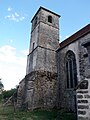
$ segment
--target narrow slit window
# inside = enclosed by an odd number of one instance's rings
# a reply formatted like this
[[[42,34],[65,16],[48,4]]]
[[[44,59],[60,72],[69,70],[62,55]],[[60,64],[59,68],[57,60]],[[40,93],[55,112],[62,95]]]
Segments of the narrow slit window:
[[[37,24],[37,16],[35,19],[34,25],[36,26]]]
[[[34,42],[33,45],[32,50],[34,50],[35,44]]]

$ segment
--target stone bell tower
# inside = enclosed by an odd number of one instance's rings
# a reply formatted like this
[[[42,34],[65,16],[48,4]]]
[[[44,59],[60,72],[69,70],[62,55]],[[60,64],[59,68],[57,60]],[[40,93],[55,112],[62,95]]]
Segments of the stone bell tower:
[[[41,6],[33,18],[31,22],[32,23],[31,36],[30,43],[29,54],[27,60],[27,65],[25,81],[26,82],[25,89],[26,96],[25,99],[25,103],[29,104],[28,105],[28,109],[41,108],[51,108],[55,107],[56,99],[56,88],[57,76],[56,57],[56,50],[59,46],[59,15],[53,12],[42,7]]]

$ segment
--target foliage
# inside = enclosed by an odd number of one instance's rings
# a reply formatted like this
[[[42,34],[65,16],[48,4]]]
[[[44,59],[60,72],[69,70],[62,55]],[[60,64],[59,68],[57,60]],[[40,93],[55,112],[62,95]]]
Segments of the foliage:
[[[0,78],[0,102],[2,99],[2,93],[4,89],[4,86]]]
[[[2,92],[3,98],[3,99],[7,99],[13,95],[16,91],[16,88],[13,89],[5,91],[7,90],[5,90]]]
[[[0,92],[2,92],[4,88],[4,86],[0,78]]]
[[[15,113],[14,110],[13,106],[2,106],[1,102],[0,104],[0,120],[75,120],[75,118],[73,114],[71,113],[61,113],[61,111],[59,110],[48,110],[50,111],[45,110],[41,110],[27,111],[18,111],[18,109]]]
[[[4,86],[0,80],[0,89],[4,88]]]
[[[2,94],[0,94],[0,103],[2,99]]]

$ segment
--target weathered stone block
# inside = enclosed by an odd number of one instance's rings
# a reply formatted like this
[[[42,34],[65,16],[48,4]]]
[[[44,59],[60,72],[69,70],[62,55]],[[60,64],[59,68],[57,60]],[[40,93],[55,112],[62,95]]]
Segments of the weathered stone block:
[[[81,83],[79,87],[81,89],[88,89],[88,82],[89,81],[85,80],[82,82]]]
[[[77,91],[77,93],[79,93],[83,94],[88,93],[88,90],[84,91],[86,90],[82,91]]]
[[[88,103],[88,100],[78,100],[78,103]]]
[[[79,115],[78,120],[89,120],[89,118],[88,117],[84,117],[80,116]]]
[[[83,98],[83,95],[77,95],[77,98]]]
[[[85,115],[86,113],[86,111],[80,111],[79,109],[78,114],[81,115]]]
[[[35,71],[30,74],[26,76],[26,81],[27,79],[26,86],[26,98],[25,100],[28,104],[28,109],[30,110],[38,108],[44,108],[42,109],[50,108],[54,108],[56,105],[57,89],[57,83],[56,78],[57,80],[57,75],[56,73],[52,73],[47,71]],[[32,80],[34,76],[34,80],[32,81]],[[31,87],[33,89],[30,89],[30,85]],[[33,82],[33,84],[31,83]]]
[[[86,94],[88,95],[84,95],[85,98],[90,98],[90,95]]]
[[[78,109],[89,109],[89,106],[87,105],[78,105]]]

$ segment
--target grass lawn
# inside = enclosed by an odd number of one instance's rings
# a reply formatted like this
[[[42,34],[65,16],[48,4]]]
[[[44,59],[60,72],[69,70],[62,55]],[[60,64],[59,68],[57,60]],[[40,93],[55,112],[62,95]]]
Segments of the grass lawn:
[[[46,111],[36,110],[32,112],[28,112],[18,111],[14,112],[14,110],[12,106],[6,106],[2,107],[4,106],[0,103],[0,120],[76,120],[73,114],[67,113],[62,113],[61,115],[61,112],[56,110],[48,111]]]

